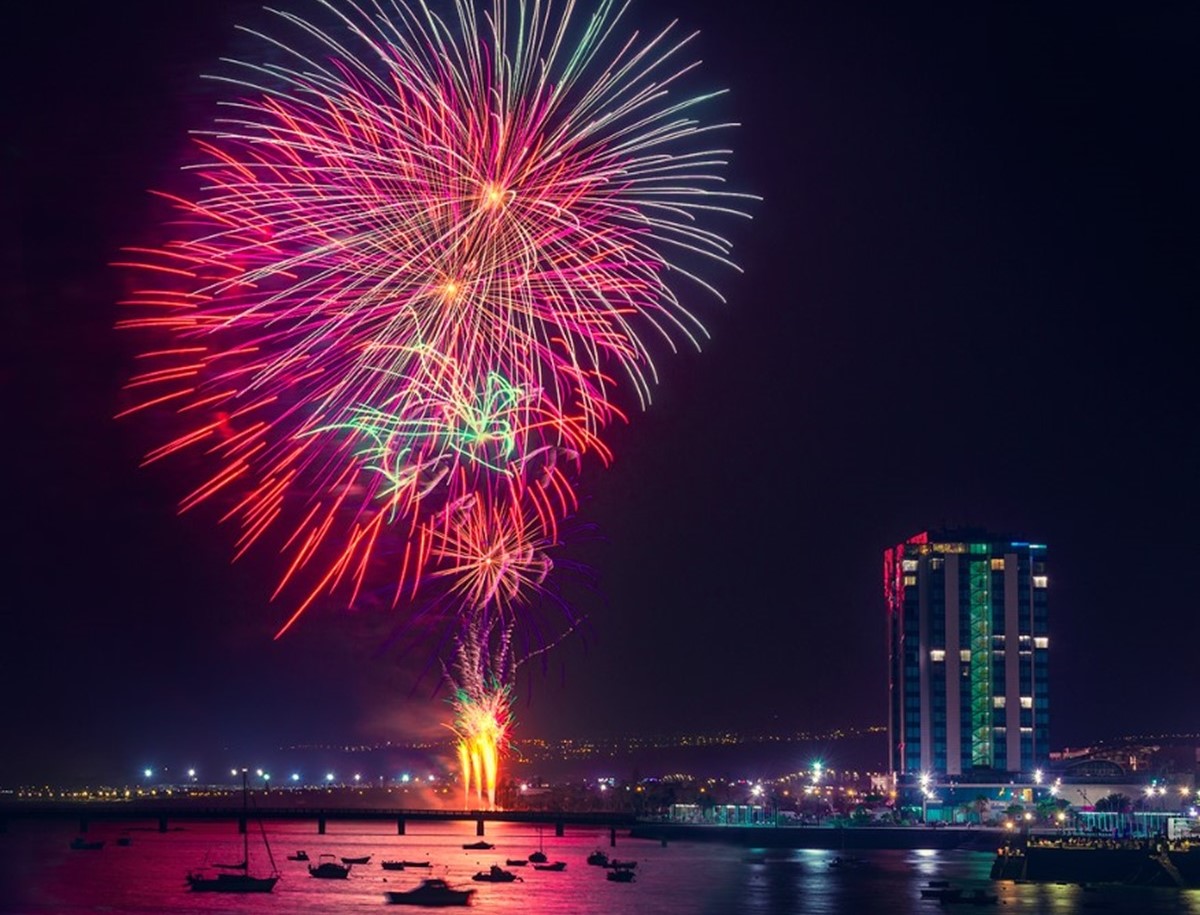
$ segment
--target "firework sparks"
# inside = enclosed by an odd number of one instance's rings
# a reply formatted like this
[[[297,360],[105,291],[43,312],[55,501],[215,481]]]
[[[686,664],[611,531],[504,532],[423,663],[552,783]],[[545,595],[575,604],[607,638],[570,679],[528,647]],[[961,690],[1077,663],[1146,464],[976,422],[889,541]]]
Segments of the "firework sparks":
[[[508,682],[515,672],[511,628],[476,621],[463,627],[456,645],[454,661],[445,674],[454,687],[451,703],[454,713],[450,728],[456,736],[456,749],[463,782],[465,805],[470,809],[473,795],[478,807],[494,808],[500,761],[508,746],[512,724],[512,692]]]
[[[685,96],[675,86],[692,65],[677,62],[688,39],[673,28],[618,43],[614,32],[625,8],[605,1],[577,29],[575,5],[495,3],[481,19],[465,0],[443,19],[425,5],[316,0],[312,21],[280,11],[283,36],[267,38],[269,62],[243,62],[227,81],[239,94],[215,128],[200,135],[199,190],[168,198],[181,215],[177,237],[156,249],[133,249],[124,263],[138,279],[123,326],[166,335],[171,342],[144,354],[146,369],[130,380],[130,412],[171,413],[183,430],[146,456],[149,463],[182,451],[199,454],[213,469],[180,503],[183,510],[216,498],[229,500],[225,517],[240,525],[239,553],[270,534],[287,558],[277,593],[290,588],[298,605],[284,630],[317,598],[345,588],[351,605],[366,581],[387,574],[400,604],[441,562],[462,576],[465,607],[507,598],[517,580],[534,581],[549,569],[538,555],[511,548],[497,530],[478,530],[505,509],[460,510],[508,491],[533,504],[546,539],[576,502],[560,458],[607,454],[599,435],[619,412],[612,398],[623,387],[645,405],[655,376],[649,339],[697,341],[704,333],[667,278],[689,278],[710,289],[691,266],[702,259],[728,264],[728,242],[706,227],[712,215],[738,213],[739,198],[720,184],[727,151],[712,147],[695,111],[708,96]],[[491,538],[502,571],[470,564],[460,543]],[[401,545],[383,562],[380,543],[388,539]]]

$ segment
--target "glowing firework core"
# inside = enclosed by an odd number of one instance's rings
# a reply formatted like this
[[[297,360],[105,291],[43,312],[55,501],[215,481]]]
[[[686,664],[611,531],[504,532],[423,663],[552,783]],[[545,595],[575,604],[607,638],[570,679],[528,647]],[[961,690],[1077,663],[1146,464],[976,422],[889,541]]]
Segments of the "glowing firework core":
[[[490,690],[483,695],[473,698],[460,689],[453,700],[457,714],[451,727],[457,738],[457,751],[462,777],[466,807],[471,808],[474,794],[475,809],[495,808],[496,785],[500,761],[509,741],[511,693],[508,688],[493,684]]]

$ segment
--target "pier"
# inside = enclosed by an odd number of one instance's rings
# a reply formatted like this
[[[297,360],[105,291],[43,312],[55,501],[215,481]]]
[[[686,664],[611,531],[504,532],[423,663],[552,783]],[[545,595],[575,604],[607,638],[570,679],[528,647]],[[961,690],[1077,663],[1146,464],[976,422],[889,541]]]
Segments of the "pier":
[[[609,829],[611,845],[615,845],[617,829],[631,829],[636,821],[633,814],[618,812],[514,811],[449,810],[338,806],[265,805],[255,804],[252,815],[263,820],[312,821],[316,833],[325,834],[329,821],[364,822],[395,822],[397,835],[405,835],[409,822],[456,822],[473,823],[475,836],[485,836],[487,823],[521,823],[554,828],[555,836],[563,836],[567,826]],[[189,800],[136,802],[24,802],[0,806],[0,833],[12,830],[15,824],[25,820],[54,820],[78,823],[79,833],[87,833],[91,824],[97,822],[149,822],[157,824],[158,831],[167,832],[173,823],[192,821],[231,821],[243,832],[246,827],[246,814],[240,802],[199,803]]]

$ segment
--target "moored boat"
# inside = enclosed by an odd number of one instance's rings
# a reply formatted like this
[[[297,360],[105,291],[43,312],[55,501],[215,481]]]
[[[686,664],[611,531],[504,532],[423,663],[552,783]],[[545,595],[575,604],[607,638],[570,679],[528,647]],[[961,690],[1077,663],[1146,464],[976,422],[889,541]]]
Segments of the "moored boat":
[[[402,861],[383,860],[381,864],[382,869],[392,871],[400,871],[405,870],[405,863]]]
[[[609,862],[608,856],[600,850],[596,850],[587,857],[586,862],[589,865],[603,867],[607,867]]]
[[[369,864],[371,856],[367,855],[368,856],[352,857],[341,857],[341,863],[347,865],[364,865]]]
[[[89,841],[80,836],[71,841],[70,846],[71,850],[98,850],[102,849],[105,843],[103,840]]]
[[[494,848],[494,844],[481,840],[473,843],[463,844],[462,848],[465,850],[490,850]]]
[[[288,855],[286,860],[306,862],[310,860],[305,850],[299,850],[293,855]]]
[[[309,864],[308,869],[311,877],[322,879],[347,879],[352,866],[338,863],[333,854],[321,854],[317,865]]]
[[[195,892],[217,892],[232,893],[271,892],[279,879],[278,875],[258,877],[243,873],[218,873],[210,877],[197,873],[189,873],[186,879],[191,890]]]
[[[236,864],[214,866],[241,873],[217,873],[211,876],[201,871],[190,871],[185,879],[192,892],[247,893],[270,893],[280,878],[265,831],[260,820],[259,830],[271,864],[271,873],[265,876],[253,876],[249,869],[249,852],[248,829],[243,831],[243,859]],[[248,795],[247,772],[242,769],[243,791],[243,819],[248,811]]]
[[[403,904],[432,907],[464,906],[469,904],[471,896],[475,893],[475,889],[453,889],[444,880],[436,878],[424,879],[415,889],[404,891],[386,891],[385,896],[389,904]]]
[[[511,866],[524,867],[528,863],[526,859],[506,859],[506,866]]]
[[[635,881],[635,875],[633,871],[629,869],[619,869],[615,870],[609,870],[606,875],[606,879],[610,881],[627,883]]]
[[[487,872],[478,872],[471,878],[475,881],[480,882],[487,882],[506,883],[521,880],[518,876],[509,871],[504,870],[497,865],[492,865]]]
[[[960,888],[940,887],[925,887],[920,889],[920,897],[923,899],[934,899],[944,903],[956,902],[960,900],[964,891]]]
[[[538,863],[533,865],[534,869],[540,871],[564,871],[566,868],[566,862],[560,861],[552,863]]]

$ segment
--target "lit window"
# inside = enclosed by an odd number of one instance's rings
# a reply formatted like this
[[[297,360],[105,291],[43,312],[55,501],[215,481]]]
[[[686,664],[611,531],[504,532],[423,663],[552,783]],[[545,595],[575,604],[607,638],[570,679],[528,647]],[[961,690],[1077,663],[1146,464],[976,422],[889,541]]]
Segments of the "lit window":
[[[917,575],[904,575],[903,580],[903,584],[906,586],[915,586],[917,583]]]
[[[992,558],[990,562],[992,572],[993,571],[1003,571],[1005,567],[1005,560],[1002,558]]]
[[[1044,649],[1048,649],[1049,641],[1048,637],[1034,637],[1034,644],[1035,648]]]
[[[938,569],[942,568],[944,564],[944,560],[941,558],[934,558],[930,559],[930,569]]]
[[[1033,728],[1031,727],[1022,726],[1020,729],[1020,733],[1025,734],[1032,734]]]
[[[961,649],[960,652],[960,661],[965,662],[969,662],[971,658],[971,651],[968,649]]]
[[[945,659],[945,651],[941,649],[932,649],[930,652],[930,660],[936,662],[943,662]]]
[[[918,560],[912,559],[902,560],[902,570],[906,572],[915,572],[918,568]]]
[[[994,708],[1006,708],[1006,697],[1002,696],[996,696],[993,698]]]
[[[1020,699],[1020,704],[1022,708],[1029,709],[1033,708],[1033,698],[1030,696],[1021,696]]]
[[[1032,578],[1034,588],[1047,588],[1048,584],[1048,576],[1042,575],[1034,575]]]

